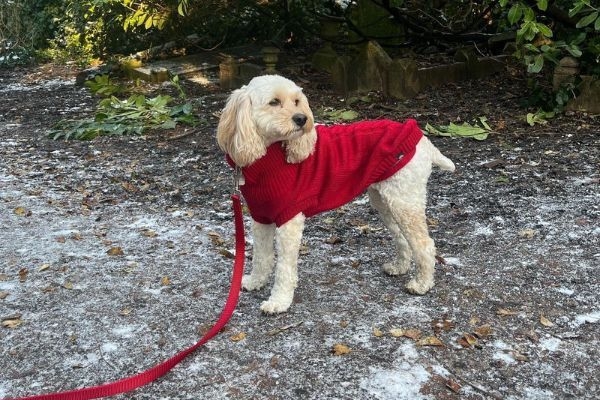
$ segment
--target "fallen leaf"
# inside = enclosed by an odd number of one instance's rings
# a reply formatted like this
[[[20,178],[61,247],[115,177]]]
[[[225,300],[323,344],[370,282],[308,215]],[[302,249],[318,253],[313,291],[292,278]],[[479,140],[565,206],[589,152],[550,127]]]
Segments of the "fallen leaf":
[[[23,207],[17,207],[12,211],[18,216],[31,216],[31,211]]]
[[[508,309],[503,308],[499,308],[496,313],[497,315],[502,316],[513,316],[518,314],[519,312]]]
[[[529,360],[527,356],[516,351],[511,351],[511,354],[514,359],[518,361],[522,361],[524,362]]]
[[[475,317],[475,316],[470,318],[469,323],[471,325],[475,325],[479,323],[481,321],[479,317]]]
[[[384,335],[382,331],[379,328],[375,327],[373,329],[373,335],[376,337],[382,337]]]
[[[472,125],[464,121],[462,125],[458,125],[451,122],[449,125],[444,126],[442,125],[435,127],[429,124],[426,124],[425,131],[432,135],[456,137],[470,137],[479,140],[484,140],[487,138],[488,134],[491,129],[487,123],[485,117],[480,117],[478,122],[477,120],[474,125]]]
[[[482,338],[486,337],[491,335],[493,331],[492,330],[491,326],[489,324],[485,324],[475,329],[474,333],[477,337]]]
[[[461,389],[461,385],[457,382],[451,379],[448,379],[446,382],[446,387],[450,389],[451,391],[455,393],[459,393],[460,389]]]
[[[22,324],[23,322],[21,318],[21,314],[15,314],[2,318],[1,323],[3,327],[12,329],[16,328]]]
[[[230,340],[234,342],[238,342],[244,340],[246,337],[246,333],[242,332],[239,333],[231,336],[230,335]]]
[[[427,218],[426,221],[428,226],[432,228],[439,226],[439,220],[437,219],[431,218]]]
[[[221,249],[218,250],[219,254],[225,257],[226,258],[233,259],[235,258],[235,254],[232,252],[226,249],[221,248]]]
[[[141,234],[146,237],[152,238],[157,236],[158,234],[157,232],[151,229],[147,228],[143,228],[142,230],[141,228]]]
[[[404,336],[413,340],[417,340],[421,337],[422,333],[420,330],[416,329],[408,329],[404,331]]]
[[[393,328],[388,332],[390,333],[392,337],[397,337],[395,338],[403,337],[405,333],[405,330],[403,329],[397,328]]]
[[[451,330],[454,329],[455,325],[454,321],[453,321],[449,319],[446,318],[442,319],[432,320],[432,327],[434,331],[434,332],[438,333],[441,331],[446,331],[446,332]]]
[[[462,347],[467,348],[475,347],[478,345],[478,341],[476,337],[468,333],[464,333],[457,341]]]
[[[18,273],[19,277],[19,281],[22,283],[26,281],[29,272],[28,268],[21,268]]]
[[[554,323],[553,323],[549,320],[543,315],[540,315],[540,322],[543,326],[548,327],[550,327],[554,326]]]
[[[6,298],[7,296],[8,298],[9,292],[5,291],[4,291],[0,291],[0,300],[2,300]]]
[[[121,247],[111,247],[107,252],[108,255],[111,256],[120,256],[124,255],[124,253]]]
[[[351,351],[351,350],[348,346],[344,344],[339,343],[334,345],[331,352],[335,355],[338,356],[349,354]]]
[[[534,343],[538,343],[539,341],[539,335],[534,331],[536,330],[532,329],[527,332],[526,331],[526,336]]]
[[[340,322],[340,327],[344,328],[348,327],[349,323],[347,320],[343,320],[341,321]]]
[[[72,290],[74,287],[73,283],[69,281],[67,281],[63,284],[63,288],[70,290]]]
[[[337,244],[342,242],[342,241],[339,237],[335,236],[333,236],[325,240],[325,243],[330,244]]]
[[[167,286],[171,284],[171,282],[168,276],[163,276],[160,282],[162,286]]]
[[[211,240],[212,244],[218,246],[222,246],[224,243],[225,245],[225,240],[222,238],[220,234],[214,231],[211,231],[207,233],[207,234]]]
[[[519,236],[526,239],[530,239],[534,237],[537,233],[538,232],[532,229],[524,229],[519,232]]]
[[[416,344],[418,346],[444,346],[443,342],[438,338],[434,336],[428,336],[417,341]]]
[[[119,315],[123,316],[127,316],[131,314],[132,310],[131,308],[123,308],[119,313]]]
[[[38,270],[38,272],[42,272],[47,270],[51,267],[50,266],[49,264],[43,264],[43,266],[42,264]]]
[[[436,262],[441,265],[445,266],[447,265],[447,261],[441,256],[437,255],[435,257]]]
[[[0,282],[7,281],[8,281],[8,275],[4,274],[5,273],[0,273]]]

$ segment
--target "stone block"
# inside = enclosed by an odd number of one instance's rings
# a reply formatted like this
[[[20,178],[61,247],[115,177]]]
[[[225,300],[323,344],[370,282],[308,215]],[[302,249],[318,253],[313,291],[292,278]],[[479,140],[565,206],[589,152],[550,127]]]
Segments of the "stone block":
[[[567,105],[567,110],[587,112],[593,114],[600,114],[600,79],[589,76],[582,76],[582,81],[579,87],[580,93],[578,97],[570,101]]]
[[[394,59],[391,63],[389,68],[387,71],[387,92],[384,94],[401,99],[412,98],[420,92],[421,88],[421,83],[418,75],[418,71],[416,63],[413,59],[406,58],[402,59]]]

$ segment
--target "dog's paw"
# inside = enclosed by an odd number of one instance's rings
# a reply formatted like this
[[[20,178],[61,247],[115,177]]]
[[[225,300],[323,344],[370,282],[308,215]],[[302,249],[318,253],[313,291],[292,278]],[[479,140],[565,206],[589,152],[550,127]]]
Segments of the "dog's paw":
[[[252,277],[252,275],[244,275],[242,278],[242,288],[247,291],[253,291],[261,289],[265,284],[267,282],[261,282],[258,280]]]
[[[292,302],[284,301],[285,302],[278,301],[274,301],[269,299],[262,303],[260,308],[264,313],[269,314],[276,314],[286,312],[289,308]]]
[[[410,269],[410,263],[404,263],[400,264],[396,262],[388,262],[383,265],[383,269],[386,274],[393,276],[403,275],[407,273]]]
[[[434,280],[426,281],[422,281],[415,279],[411,279],[405,287],[409,293],[418,295],[422,295],[426,293],[434,286]]]

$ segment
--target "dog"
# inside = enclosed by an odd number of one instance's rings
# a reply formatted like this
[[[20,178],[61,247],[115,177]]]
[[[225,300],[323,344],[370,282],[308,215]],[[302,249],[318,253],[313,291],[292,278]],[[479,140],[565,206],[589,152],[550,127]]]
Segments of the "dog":
[[[242,287],[249,291],[261,289],[267,284],[275,268],[274,281],[269,298],[260,307],[265,314],[285,313],[292,304],[298,281],[297,262],[306,218],[343,205],[367,190],[371,204],[379,213],[394,239],[397,255],[393,260],[383,265],[384,272],[391,275],[408,274],[413,257],[417,271],[405,287],[409,293],[423,295],[434,286],[435,246],[429,235],[426,220],[426,186],[433,165],[454,172],[455,166],[423,134],[413,119],[403,123],[386,120],[363,121],[346,125],[321,126],[316,124],[306,96],[300,87],[290,80],[276,74],[254,77],[247,85],[231,93],[222,112],[217,129],[217,141],[231,166],[241,170],[240,188],[252,217],[253,251],[251,272],[243,277]]]

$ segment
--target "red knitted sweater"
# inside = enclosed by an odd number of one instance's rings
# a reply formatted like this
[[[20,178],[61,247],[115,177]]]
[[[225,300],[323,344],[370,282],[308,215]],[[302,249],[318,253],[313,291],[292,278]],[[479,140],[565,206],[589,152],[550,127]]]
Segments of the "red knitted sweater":
[[[347,203],[362,193],[372,184],[387,179],[409,162],[415,152],[416,146],[423,135],[415,120],[408,120],[404,123],[386,120],[360,122],[347,125],[316,126],[318,137],[314,153],[298,164],[287,163],[285,150],[280,142],[275,143],[268,147],[266,155],[242,169],[245,182],[240,188],[248,206],[252,218],[259,223],[282,225],[301,212],[307,217],[336,208]],[[234,164],[228,156],[229,165]]]

